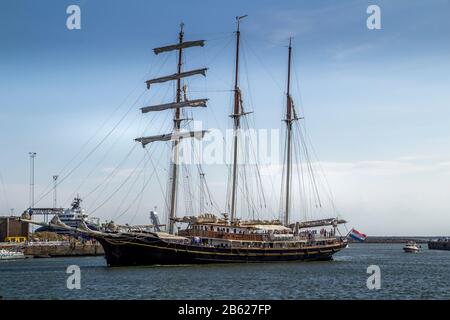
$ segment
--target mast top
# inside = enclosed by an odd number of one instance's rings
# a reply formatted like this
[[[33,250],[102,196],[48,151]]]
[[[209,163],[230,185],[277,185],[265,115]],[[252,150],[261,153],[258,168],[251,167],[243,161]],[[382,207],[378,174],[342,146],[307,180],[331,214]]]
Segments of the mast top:
[[[236,16],[237,26],[237,32],[240,32],[240,21],[248,16],[249,15],[244,15],[240,16]]]
[[[181,34],[185,33],[183,32],[184,28],[184,22],[181,22],[180,25],[180,34]]]

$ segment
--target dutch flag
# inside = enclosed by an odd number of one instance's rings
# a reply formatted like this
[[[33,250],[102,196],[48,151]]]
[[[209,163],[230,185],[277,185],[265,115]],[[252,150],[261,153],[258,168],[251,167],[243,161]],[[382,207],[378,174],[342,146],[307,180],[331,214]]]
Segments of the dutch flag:
[[[349,233],[349,236],[355,240],[362,242],[367,238],[366,234],[364,234],[358,231],[353,228]]]

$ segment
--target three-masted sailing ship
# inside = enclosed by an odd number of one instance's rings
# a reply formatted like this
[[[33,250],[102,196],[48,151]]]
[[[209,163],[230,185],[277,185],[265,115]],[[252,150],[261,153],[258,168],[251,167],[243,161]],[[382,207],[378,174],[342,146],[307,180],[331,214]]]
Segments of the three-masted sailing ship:
[[[335,253],[347,246],[347,240],[336,235],[337,225],[346,222],[337,218],[298,222],[291,222],[292,174],[292,127],[294,122],[300,119],[296,114],[290,90],[291,82],[291,64],[292,46],[289,40],[288,55],[288,65],[285,120],[287,137],[286,174],[282,187],[285,191],[283,220],[242,220],[237,217],[237,191],[239,164],[238,159],[238,132],[241,125],[241,117],[247,113],[243,110],[241,92],[239,86],[239,66],[240,22],[243,17],[237,17],[235,68],[234,73],[234,102],[232,114],[234,133],[232,151],[230,210],[221,216],[201,212],[199,216],[190,216],[178,217],[176,212],[179,147],[180,139],[202,138],[206,131],[181,132],[181,108],[206,107],[208,99],[189,100],[182,96],[182,79],[198,75],[206,75],[207,68],[183,71],[183,54],[186,49],[205,46],[205,40],[184,41],[183,24],[179,33],[178,43],[153,49],[155,54],[161,54],[172,51],[178,51],[177,73],[145,81],[148,89],[155,84],[172,81],[176,81],[176,98],[174,102],[141,108],[143,113],[174,110],[173,132],[156,136],[142,137],[134,139],[144,146],[161,141],[170,141],[172,145],[172,156],[170,172],[169,214],[168,227],[162,232],[157,224],[152,231],[135,228],[124,229],[112,224],[103,230],[91,230],[85,226],[72,230],[96,239],[103,246],[108,266],[221,263],[237,262],[299,261],[330,260]],[[305,230],[318,227],[327,230],[319,234],[306,232]],[[63,225],[56,217],[50,224],[73,229]],[[177,231],[176,223],[184,224],[185,228]]]

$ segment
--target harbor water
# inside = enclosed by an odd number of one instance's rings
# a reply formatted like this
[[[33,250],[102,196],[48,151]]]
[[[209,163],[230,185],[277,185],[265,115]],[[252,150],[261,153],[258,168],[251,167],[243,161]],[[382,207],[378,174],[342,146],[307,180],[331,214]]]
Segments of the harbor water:
[[[326,262],[303,262],[218,265],[129,267],[108,268],[103,257],[54,258],[44,259],[29,259],[13,261],[0,261],[0,295],[5,299],[450,299],[450,251],[442,251],[428,250],[424,244],[420,253],[410,254],[402,252],[402,244],[350,244],[349,247],[336,255],[334,261]],[[65,273],[69,265],[78,265],[81,271],[80,289],[67,289],[67,280],[70,274]],[[368,289],[367,284],[368,277],[367,268],[373,264],[380,268],[381,289]]]

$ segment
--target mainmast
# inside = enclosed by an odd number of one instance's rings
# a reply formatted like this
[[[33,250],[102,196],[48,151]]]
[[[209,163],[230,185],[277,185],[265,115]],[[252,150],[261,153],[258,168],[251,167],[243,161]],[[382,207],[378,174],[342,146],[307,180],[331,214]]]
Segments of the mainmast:
[[[290,90],[291,56],[292,50],[291,41],[291,37],[289,40],[288,55],[288,59],[287,90],[286,94],[287,98],[286,109],[286,118],[285,120],[287,128],[287,154],[286,185],[286,190],[285,209],[284,224],[287,225],[289,224],[290,198],[291,185],[292,153],[291,147],[292,141],[292,121],[296,119],[293,116],[293,110],[292,99],[290,95]]]
[[[231,206],[231,218],[230,220],[232,224],[235,220],[236,214],[236,198],[238,171],[238,134],[240,127],[240,117],[243,115],[241,101],[241,95],[240,90],[238,86],[239,74],[239,57],[240,35],[240,20],[248,16],[244,15],[245,16],[236,17],[237,24],[236,39],[235,78],[234,87],[234,106],[233,113],[231,116],[234,120],[233,131],[233,135],[234,139],[233,144],[233,164],[232,183]]]
[[[192,137],[202,138],[206,131],[180,132],[181,126],[181,121],[185,120],[181,118],[181,108],[186,107],[206,107],[207,99],[187,100],[181,101],[182,88],[181,83],[181,79],[187,77],[197,75],[201,75],[205,76],[207,68],[193,70],[182,72],[183,49],[198,46],[204,47],[204,40],[190,41],[184,42],[184,24],[181,22],[178,43],[176,44],[153,49],[155,54],[176,50],[178,51],[178,56],[177,73],[167,76],[157,78],[145,81],[149,90],[152,83],[162,83],[167,81],[176,80],[177,84],[176,97],[176,102],[144,107],[141,109],[142,113],[174,109],[173,128],[173,132],[169,134],[165,134],[154,136],[137,138],[136,141],[141,142],[144,147],[149,143],[156,141],[172,141],[171,178],[172,178],[170,194],[169,221],[169,233],[174,233],[174,225],[176,216],[177,198],[177,183],[178,173],[179,147],[180,139]]]

